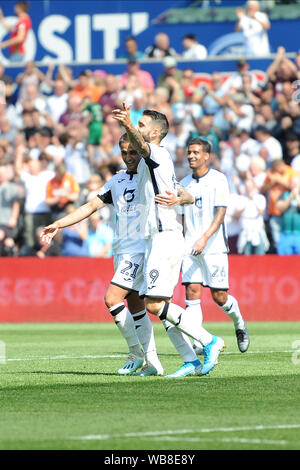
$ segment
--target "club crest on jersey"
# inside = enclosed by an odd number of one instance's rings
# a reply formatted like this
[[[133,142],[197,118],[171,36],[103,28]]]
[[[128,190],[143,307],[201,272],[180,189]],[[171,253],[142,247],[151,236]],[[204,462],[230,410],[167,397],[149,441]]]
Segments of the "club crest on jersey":
[[[195,204],[198,209],[202,209],[202,197],[197,198],[195,200]]]
[[[132,202],[135,196],[134,193],[135,189],[130,190],[126,188],[123,194],[123,196],[125,200],[127,203]]]

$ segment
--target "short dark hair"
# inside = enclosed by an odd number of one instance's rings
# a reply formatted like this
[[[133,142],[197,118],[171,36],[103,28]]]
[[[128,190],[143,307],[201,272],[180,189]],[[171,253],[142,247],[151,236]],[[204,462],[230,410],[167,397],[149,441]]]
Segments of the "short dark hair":
[[[128,133],[125,133],[120,137],[119,142],[119,146],[121,146],[121,144],[127,142],[125,143],[129,142],[129,138],[127,134]]]
[[[133,36],[129,36],[125,39],[125,43],[129,42],[127,41],[132,41],[137,42],[135,37]]]
[[[197,138],[193,138],[188,141],[188,147],[190,147],[192,145],[200,145],[205,153],[211,153],[211,149],[212,147],[210,143],[210,142],[199,137],[195,137]]]
[[[143,115],[146,116],[150,116],[153,121],[155,121],[158,126],[160,130],[160,134],[161,140],[166,136],[169,130],[169,123],[165,114],[159,112],[154,110],[144,110]]]
[[[184,39],[189,39],[195,41],[197,41],[196,35],[192,33],[190,33],[186,34],[183,38]]]
[[[26,1],[17,1],[15,5],[15,6],[19,6],[25,13],[27,13],[29,9],[29,3]]]

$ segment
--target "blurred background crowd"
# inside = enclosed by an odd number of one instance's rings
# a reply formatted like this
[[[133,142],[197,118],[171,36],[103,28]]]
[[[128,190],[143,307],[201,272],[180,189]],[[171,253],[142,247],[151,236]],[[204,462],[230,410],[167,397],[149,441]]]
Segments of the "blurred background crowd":
[[[201,136],[210,141],[213,148],[210,165],[226,174],[231,192],[227,216],[227,228],[231,253],[244,255],[274,253],[281,255],[300,254],[300,92],[300,51],[295,59],[287,58],[285,48],[279,47],[274,61],[262,75],[253,72],[246,60],[239,60],[232,74],[217,72],[201,81],[193,68],[178,67],[178,56],[168,35],[161,32],[144,52],[140,51],[136,40],[133,36],[126,38],[127,62],[123,75],[108,74],[104,71],[84,69],[76,77],[67,65],[50,66],[45,74],[32,62],[26,63],[20,74],[14,79],[0,63],[0,81],[3,98],[0,102],[0,256],[81,256],[112,257],[114,213],[112,208],[106,207],[96,213],[88,220],[62,231],[50,247],[41,244],[39,236],[41,228],[93,198],[105,182],[124,167],[118,143],[123,131],[110,112],[125,102],[130,108],[132,122],[136,125],[145,108],[155,109],[167,115],[171,130],[162,143],[172,154],[178,181],[190,172],[186,155],[187,142],[193,137]],[[205,59],[206,50],[191,33],[183,38],[184,55],[188,58]],[[145,57],[162,59],[161,73],[156,81],[142,66],[140,60]]]

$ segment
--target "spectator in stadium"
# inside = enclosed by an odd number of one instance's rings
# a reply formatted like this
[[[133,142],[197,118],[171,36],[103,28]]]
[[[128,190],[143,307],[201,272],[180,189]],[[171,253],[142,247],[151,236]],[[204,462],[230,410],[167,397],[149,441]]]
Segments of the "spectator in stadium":
[[[300,254],[300,175],[293,177],[290,190],[283,193],[276,203],[276,208],[280,214],[279,218],[280,228],[279,240],[277,246],[277,253],[280,255],[287,255]]]
[[[277,50],[277,54],[274,60],[267,70],[266,73],[268,79],[275,89],[275,93],[278,93],[282,91],[282,84],[285,82],[293,82],[298,79],[297,72],[297,68],[294,62],[287,58],[285,48],[281,45]]]
[[[171,122],[170,129],[166,137],[163,139],[162,144],[164,146],[168,149],[173,159],[175,158],[177,148],[181,149],[185,148],[189,137],[189,133],[186,129],[183,124],[183,120],[179,118],[174,118]],[[185,157],[184,160],[180,159],[183,165],[188,161]],[[178,161],[177,162],[177,166],[179,166]],[[179,176],[178,179],[179,181]]]
[[[12,256],[16,254],[16,241],[18,234],[18,223],[20,212],[20,196],[16,184],[9,181],[9,171],[7,165],[0,162],[0,256]]]
[[[85,71],[81,71],[78,78],[78,82],[76,85],[70,92],[70,97],[76,97],[80,99],[81,100],[86,97],[89,96],[92,100],[93,102],[97,103],[101,97],[101,90],[99,90],[99,88],[94,85],[93,81],[90,77],[90,74]]]
[[[254,128],[256,124],[259,125],[266,127],[270,132],[270,134],[273,134],[273,132],[277,124],[277,121],[273,112],[272,107],[269,103],[263,103],[259,108],[259,113],[256,114],[255,119]]]
[[[260,192],[262,187],[263,187],[266,177],[266,164],[264,159],[258,155],[251,156],[248,177],[250,179],[254,182],[255,188]]]
[[[27,35],[29,31],[32,27],[32,22],[30,17],[28,14],[29,9],[29,5],[27,1],[17,1],[14,7],[14,11],[18,19],[17,23],[12,27],[6,22],[1,8],[0,9],[0,21],[3,27],[7,32],[11,33],[9,39],[0,43],[0,49],[5,49],[9,47],[9,56],[11,62],[24,62],[25,54],[25,50],[24,46]]]
[[[239,130],[244,130],[251,131],[253,125],[255,114],[254,108],[249,102],[245,94],[241,93],[236,93],[233,95],[227,97],[225,113],[225,119],[234,127]]]
[[[79,223],[65,228],[60,235],[61,235],[61,256],[73,256],[75,257],[80,256],[89,256],[87,245],[84,243],[88,236],[88,222],[84,220]],[[75,210],[75,206],[73,204],[69,204],[66,209],[66,215],[70,214]]]
[[[113,109],[116,109],[117,105],[117,100],[118,88],[117,79],[115,75],[111,74],[107,74],[104,80],[105,86],[105,90],[99,101],[102,108],[103,118],[104,123],[107,117],[110,115]]]
[[[68,129],[68,142],[65,149],[65,157],[64,161],[66,165],[67,172],[73,175],[78,184],[82,187],[86,184],[90,176],[91,172],[88,157],[87,149],[85,141],[84,136],[86,129],[81,127],[80,123],[73,121],[70,125]]]
[[[182,57],[186,59],[193,60],[204,60],[207,56],[207,50],[205,46],[199,43],[197,39],[195,34],[189,33],[191,34],[187,34],[183,37],[182,42],[184,50],[182,54]]]
[[[132,59],[136,60],[140,60],[144,57],[144,53],[138,50],[138,46],[136,38],[134,36],[130,36],[126,38],[125,42],[126,52],[125,56],[124,56],[120,58],[125,58],[128,60]]]
[[[65,83],[64,81],[59,79],[55,81],[54,88],[54,94],[47,98],[46,103],[46,111],[49,115],[52,120],[58,123],[60,118],[66,111],[68,106],[68,95]]]
[[[224,94],[241,92],[245,92],[244,91],[243,77],[250,74],[251,78],[251,90],[253,91],[258,89],[259,84],[255,74],[251,72],[249,63],[244,59],[240,59],[236,65],[237,70],[231,75],[226,79],[222,86]]]
[[[177,68],[177,61],[175,57],[171,57],[167,56],[163,61],[164,68],[164,72],[158,76],[158,87],[167,88],[169,95],[168,100],[169,104],[181,100],[183,95],[182,82],[183,72]]]
[[[64,132],[68,126],[72,123],[82,123],[83,119],[84,119],[81,111],[82,101],[79,97],[75,96],[70,96],[69,94],[68,105],[66,112],[62,114],[59,120],[58,126],[56,126],[59,132]]]
[[[149,58],[163,58],[169,56],[173,56],[174,58],[177,54],[174,48],[170,47],[170,41],[169,37],[166,33],[162,32],[160,32],[155,36],[154,45],[147,47],[145,51],[145,55]]]
[[[26,90],[28,85],[33,85],[38,88],[40,87],[41,83],[45,80],[45,76],[42,71],[40,71],[33,61],[28,61],[25,65],[24,71],[17,75],[16,82],[19,86],[18,98],[22,101],[26,101],[28,99]]]
[[[184,91],[184,99],[173,103],[172,108],[173,114],[175,119],[179,119],[183,122],[184,131],[188,133],[192,132],[195,128],[193,121],[193,118],[199,120],[203,115],[203,110],[201,105],[195,101],[194,97],[195,93],[195,88],[191,86],[186,86],[183,91]]]
[[[259,153],[265,160],[268,167],[270,167],[271,163],[275,160],[281,160],[283,156],[282,148],[280,143],[277,139],[272,136],[270,132],[266,127],[262,126],[257,126],[254,131],[255,137],[260,144],[260,148]]]
[[[102,220],[101,212],[96,212],[89,217],[88,225],[89,225],[88,235],[85,241],[87,247],[88,255],[92,257],[104,258],[108,258],[112,256],[112,247],[113,237],[114,237],[112,228]]]
[[[292,132],[291,132],[286,136],[285,145],[285,149],[283,158],[285,162],[289,165],[295,170],[300,172],[300,144],[298,136]]]
[[[251,56],[265,56],[270,54],[270,48],[268,34],[267,32],[270,28],[270,22],[267,14],[260,11],[260,1],[249,0],[246,5],[246,11],[241,8],[237,8],[236,13],[238,20],[235,29],[238,32],[242,31],[244,38],[244,42],[245,54]]]
[[[126,88],[129,80],[133,77],[136,79],[137,87],[141,87],[142,91],[148,94],[153,92],[155,86],[154,82],[150,73],[144,70],[140,69],[139,62],[135,59],[130,59],[128,62],[127,71],[123,73],[120,79],[120,84],[121,88]]]
[[[219,140],[220,140],[218,135],[213,127],[213,116],[207,115],[203,115],[200,119],[196,119],[192,116],[193,121],[195,128],[195,130],[191,132],[190,137],[191,138],[201,137],[205,140],[209,141],[212,147],[212,157],[214,153],[215,154],[219,155]]]
[[[16,149],[15,162],[15,166],[16,174],[20,179],[24,186],[25,190],[25,209],[24,221],[25,225],[24,230],[24,242],[27,247],[32,247],[35,245],[36,237],[36,231],[38,227],[43,226],[51,222],[51,216],[49,207],[46,203],[46,187],[48,182],[54,175],[52,171],[46,170],[43,169],[44,163],[41,159],[29,160],[26,162],[24,158],[25,147],[21,146]]]
[[[9,152],[10,148],[8,147],[12,146],[15,139],[17,135],[17,130],[12,126],[8,120],[5,115],[0,116],[0,145],[5,146]]]
[[[250,132],[245,129],[241,129],[238,133],[239,136],[241,140],[241,153],[251,156],[253,156],[258,155],[260,150],[260,146],[259,142],[255,139],[251,137],[251,132]]]
[[[25,110],[29,110],[33,111],[35,109],[43,113],[46,109],[46,100],[44,96],[40,92],[39,87],[33,84],[26,85],[25,94],[25,99],[18,99],[16,105],[16,111],[20,114]]]
[[[289,191],[291,189],[292,179],[296,176],[300,175],[281,159],[276,159],[271,164],[270,168],[267,170],[265,182],[261,188],[261,193],[267,197],[268,203],[267,211],[268,213],[271,237],[271,241],[273,245],[273,248],[276,252],[279,239],[280,227],[280,213],[276,205],[277,201],[285,191]]]
[[[55,168],[55,176],[47,183],[46,190],[46,203],[50,206],[51,212],[51,217],[52,221],[53,221],[66,215],[66,209],[69,204],[74,203],[78,200],[79,196],[80,188],[78,184],[73,175],[67,173],[66,167],[64,163],[59,163]]]
[[[266,233],[264,222],[264,214],[266,207],[266,198],[258,192],[253,181],[249,179],[246,179],[245,184],[246,192],[241,201],[239,209],[240,213],[240,218],[241,230],[238,237],[237,245],[239,254],[250,255],[254,254],[257,255],[265,255],[270,245]]]

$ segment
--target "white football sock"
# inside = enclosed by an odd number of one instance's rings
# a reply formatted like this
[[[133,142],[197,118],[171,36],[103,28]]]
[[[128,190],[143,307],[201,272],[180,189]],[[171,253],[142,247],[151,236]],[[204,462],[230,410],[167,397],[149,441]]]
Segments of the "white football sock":
[[[201,301],[200,299],[192,300],[185,299],[186,310],[188,313],[198,315],[198,320],[199,318],[200,325],[202,325],[203,319],[203,315],[201,305]]]
[[[203,315],[201,305],[201,301],[200,299],[192,300],[185,299],[186,311],[191,315],[195,315],[199,318],[199,322],[201,326],[202,325],[203,319]],[[198,348],[202,348],[202,344],[198,341],[194,339],[194,345],[198,347]]]
[[[245,323],[240,311],[239,306],[237,301],[233,296],[229,295],[228,294],[228,298],[226,302],[221,308],[232,320],[234,324],[235,330],[240,329],[244,329],[245,327]]]
[[[190,342],[189,337],[176,328],[173,324],[166,320],[163,320],[162,322],[166,330],[168,336],[177,351],[181,356],[184,362],[190,362],[194,361],[198,359],[192,347]]]
[[[130,351],[138,355],[143,356],[143,353],[140,347],[139,342],[134,323],[132,316],[128,309],[124,303],[119,303],[108,309],[110,313],[111,313],[118,328],[128,345]]]
[[[171,303],[165,303],[164,307],[161,310],[158,315],[161,320],[167,320],[171,322],[177,328],[184,333],[193,338],[201,342],[202,345],[205,346],[212,342],[212,335],[201,326],[198,321],[197,316],[195,319],[195,315],[190,315],[182,308],[175,304]]]
[[[146,361],[151,363],[151,364],[155,365],[158,360],[157,352],[156,347],[154,336],[153,327],[150,319],[145,309],[143,311],[136,313],[132,315],[133,317],[136,331],[140,344],[142,345],[145,356]]]

